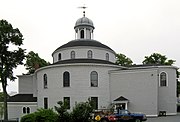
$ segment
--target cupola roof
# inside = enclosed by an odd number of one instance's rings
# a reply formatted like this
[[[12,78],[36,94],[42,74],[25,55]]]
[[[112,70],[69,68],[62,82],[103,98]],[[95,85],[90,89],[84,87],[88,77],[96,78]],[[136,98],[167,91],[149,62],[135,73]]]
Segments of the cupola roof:
[[[83,17],[78,19],[75,24],[75,25],[74,29],[75,28],[79,26],[90,26],[94,29],[93,21],[90,19],[84,16]]]

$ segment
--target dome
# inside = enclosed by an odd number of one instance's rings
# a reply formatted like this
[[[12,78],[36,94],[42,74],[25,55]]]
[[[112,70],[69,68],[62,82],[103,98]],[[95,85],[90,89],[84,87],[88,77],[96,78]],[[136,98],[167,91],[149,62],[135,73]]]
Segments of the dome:
[[[80,18],[76,21],[74,29],[75,28],[79,26],[91,26],[94,30],[94,26],[92,20],[86,17],[81,17],[83,18]]]

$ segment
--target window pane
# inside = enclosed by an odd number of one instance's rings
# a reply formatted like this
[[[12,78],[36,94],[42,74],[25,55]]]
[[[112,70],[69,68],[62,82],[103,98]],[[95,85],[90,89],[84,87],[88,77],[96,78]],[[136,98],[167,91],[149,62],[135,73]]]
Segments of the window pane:
[[[80,35],[81,33],[80,38],[84,38],[84,30],[81,30],[80,33]]]
[[[44,109],[48,109],[48,98],[44,98]]]
[[[98,73],[96,71],[92,71],[90,75],[91,87],[98,87]]]
[[[64,101],[67,106],[67,109],[70,109],[70,97],[64,97]]]
[[[71,51],[71,59],[75,59],[75,51]]]
[[[164,73],[163,71],[160,75],[160,86],[167,86],[167,79],[165,71]]]
[[[47,87],[47,74],[44,74],[43,78],[44,82],[44,89],[48,88]]]
[[[58,60],[61,60],[61,53],[59,53],[58,56]]]
[[[91,100],[93,104],[93,108],[97,110],[98,108],[98,97],[91,97]]]
[[[63,75],[63,86],[65,87],[69,87],[70,85],[70,76],[69,72],[64,72]]]
[[[110,54],[106,53],[106,60],[109,61],[109,55]]]
[[[89,50],[87,55],[89,59],[90,58],[91,60],[92,56],[92,52],[93,51]]]
[[[31,108],[27,107],[27,113],[30,113],[30,109]]]
[[[23,114],[27,113],[26,112],[26,107],[23,107]]]

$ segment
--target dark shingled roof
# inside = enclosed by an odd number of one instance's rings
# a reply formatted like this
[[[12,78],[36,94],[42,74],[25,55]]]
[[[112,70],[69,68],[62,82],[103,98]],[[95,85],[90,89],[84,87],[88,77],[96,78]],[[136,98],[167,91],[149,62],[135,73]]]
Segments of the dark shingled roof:
[[[115,53],[111,48],[95,40],[85,39],[80,39],[76,40],[73,40],[63,45],[56,49],[53,53],[60,49],[71,47],[82,46],[87,46],[98,47],[108,49],[114,52]]]
[[[119,97],[113,101],[128,101],[128,99],[122,96]]]
[[[66,60],[62,60],[54,63],[51,65],[60,64],[64,64],[77,63],[91,63],[104,64],[108,64],[117,65],[114,63],[109,61],[97,59],[70,59]]]
[[[13,96],[11,96],[6,100],[9,102],[37,102],[37,97],[33,97],[33,94],[17,94]]]

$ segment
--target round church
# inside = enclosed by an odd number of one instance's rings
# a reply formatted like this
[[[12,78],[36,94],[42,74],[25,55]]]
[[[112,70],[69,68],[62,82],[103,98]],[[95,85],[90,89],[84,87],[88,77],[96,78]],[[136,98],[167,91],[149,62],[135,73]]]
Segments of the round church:
[[[9,118],[15,118],[20,117],[25,114],[33,112],[37,110],[37,108],[54,108],[57,104],[58,101],[67,101],[69,106],[69,110],[72,110],[76,103],[80,102],[84,102],[90,99],[95,103],[95,110],[104,109],[108,109],[112,104],[116,107],[122,106],[124,110],[127,109],[133,112],[142,112],[149,116],[158,116],[160,111],[166,111],[167,115],[176,115],[176,67],[172,66],[152,65],[136,65],[129,67],[124,67],[116,64],[116,55],[115,51],[106,45],[94,39],[93,33],[95,28],[92,20],[88,18],[85,15],[76,21],[74,28],[76,38],[59,47],[52,53],[53,63],[50,65],[37,69],[34,74],[28,75],[22,75],[18,76],[19,80],[19,89],[18,94],[12,96],[8,99],[9,111]]]

